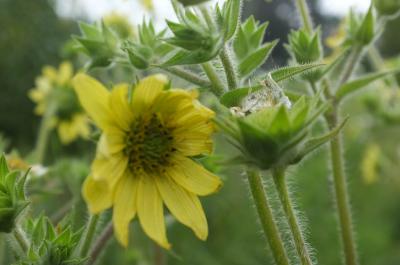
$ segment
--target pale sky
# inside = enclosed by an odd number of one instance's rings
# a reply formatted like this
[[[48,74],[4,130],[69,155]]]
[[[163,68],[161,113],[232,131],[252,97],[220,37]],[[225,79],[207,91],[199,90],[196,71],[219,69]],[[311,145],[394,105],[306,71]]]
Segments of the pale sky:
[[[151,14],[145,12],[140,4],[138,0],[72,0],[68,1],[62,0],[58,0],[57,11],[62,16],[72,17],[79,16],[87,16],[93,21],[98,20],[105,15],[113,11],[126,15],[134,23],[138,23],[143,20],[143,16],[151,17]],[[370,4],[370,0],[320,0],[320,7],[323,13],[337,15],[345,15],[350,7],[357,11],[363,11],[367,10]],[[154,0],[156,3],[155,17],[159,19],[158,23],[160,24],[166,18],[172,19],[174,17],[170,1],[166,0]],[[212,0],[215,2],[223,2],[223,0]],[[272,0],[276,2],[280,0]]]

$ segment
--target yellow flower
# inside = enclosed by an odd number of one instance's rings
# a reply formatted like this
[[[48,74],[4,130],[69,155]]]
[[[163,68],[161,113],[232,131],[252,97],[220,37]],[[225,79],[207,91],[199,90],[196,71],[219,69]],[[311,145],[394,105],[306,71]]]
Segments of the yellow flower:
[[[215,114],[196,100],[197,95],[181,89],[164,89],[169,82],[164,75],[154,75],[140,81],[134,90],[131,101],[128,100],[128,86],[124,84],[118,85],[110,92],[96,80],[84,74],[78,74],[73,82],[82,106],[102,131],[95,159],[91,168],[91,173],[84,183],[83,195],[91,213],[96,214],[113,206],[113,221],[116,237],[123,246],[128,245],[129,224],[136,214],[143,229],[149,237],[165,248],[171,247],[166,236],[163,209],[163,203],[178,221],[191,228],[200,239],[205,240],[208,234],[207,221],[198,197],[210,194],[217,191],[221,185],[220,179],[189,158],[204,153],[211,153],[212,147],[211,134],[215,131],[211,119]]]
[[[142,5],[149,11],[155,10],[154,9],[154,7],[153,0],[141,0]]]
[[[50,112],[53,117],[49,117],[53,120],[51,126],[57,128],[58,134],[60,139],[63,144],[68,144],[70,143],[79,137],[87,138],[90,133],[90,127],[87,118],[79,104],[74,91],[72,87],[73,67],[70,62],[64,62],[60,65],[58,70],[51,66],[45,66],[42,71],[42,75],[35,80],[36,87],[30,90],[28,94],[31,100],[37,104],[35,111],[36,114],[42,116],[46,115]]]
[[[126,16],[123,15],[116,12],[112,12],[103,18],[105,24],[116,32],[120,38],[125,39],[129,38],[134,36],[134,31],[133,27]]]

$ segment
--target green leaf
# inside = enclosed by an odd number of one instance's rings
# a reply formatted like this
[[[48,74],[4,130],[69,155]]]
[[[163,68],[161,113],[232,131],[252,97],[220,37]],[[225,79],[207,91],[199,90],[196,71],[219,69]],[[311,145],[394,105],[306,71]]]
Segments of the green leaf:
[[[368,11],[361,24],[356,34],[356,39],[364,45],[367,45],[373,40],[375,32],[375,20],[373,14],[373,10],[372,6],[371,6]]]
[[[89,24],[84,22],[79,22],[78,24],[81,32],[86,38],[94,40],[98,40],[101,41],[102,39],[102,35],[99,29],[94,25]]]
[[[268,135],[270,135],[273,139],[277,139],[279,141],[285,141],[289,135],[291,130],[290,121],[287,109],[284,105],[281,105],[277,111],[274,118],[272,120],[268,129],[267,130]]]
[[[322,136],[314,138],[311,139],[306,142],[305,143],[301,151],[298,155],[295,160],[297,162],[303,158],[305,156],[324,144],[329,141],[334,137],[338,135],[338,134],[342,129],[345,125],[349,118],[345,118],[341,123],[341,124],[326,134]]]
[[[257,69],[260,66],[267,60],[271,52],[278,42],[278,40],[276,40],[269,43],[267,43],[262,46],[257,50],[246,57],[238,66],[239,74],[242,78],[247,76]]]
[[[228,1],[224,3],[223,9],[224,17],[224,21],[225,41],[229,40],[233,37],[240,22],[241,2],[241,0],[228,0]]]
[[[361,89],[366,87],[373,82],[387,76],[387,75],[391,75],[396,73],[400,71],[400,70],[389,70],[391,71],[387,71],[378,73],[369,74],[355,80],[349,82],[341,86],[336,93],[336,97],[339,101],[352,93],[358,91],[362,90]]]
[[[309,64],[306,64],[293,66],[283,67],[273,71],[271,73],[272,78],[277,82],[292,78],[297,75],[309,72],[315,69],[316,68],[324,66],[324,64],[318,63],[313,63]]]
[[[0,158],[0,182],[2,182],[7,174],[9,173],[9,171],[6,159],[4,154],[2,154]]]

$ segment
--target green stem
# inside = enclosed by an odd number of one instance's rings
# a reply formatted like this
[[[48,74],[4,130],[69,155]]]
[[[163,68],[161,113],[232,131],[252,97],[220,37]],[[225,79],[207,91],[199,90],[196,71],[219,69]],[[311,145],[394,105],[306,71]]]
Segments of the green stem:
[[[220,96],[224,93],[225,89],[223,84],[214,68],[210,62],[208,62],[201,64],[201,65],[203,69],[210,81],[212,85],[211,84],[211,89],[214,94],[218,96]]]
[[[48,143],[48,139],[51,131],[51,119],[53,116],[56,108],[55,105],[50,103],[50,104],[47,108],[41,120],[38,137],[36,143],[35,150],[34,152],[36,156],[36,162],[43,165],[44,161]]]
[[[303,26],[306,31],[310,34],[313,32],[313,25],[309,10],[306,0],[296,0],[296,5],[297,9],[300,14],[302,21]]]
[[[192,72],[186,70],[180,67],[170,67],[166,68],[162,68],[163,70],[175,75],[193,84],[203,87],[209,87],[212,85],[208,81],[200,77],[196,74]]]
[[[255,171],[249,171],[247,172],[249,184],[252,195],[258,214],[264,233],[268,241],[274,257],[276,264],[283,265],[289,265],[290,263],[288,258],[280,235],[275,221],[273,215],[267,196],[264,189],[261,176],[259,172]]]
[[[23,232],[19,227],[15,227],[13,231],[13,235],[15,238],[18,244],[24,253],[27,253],[29,246],[29,244],[26,238],[26,237]]]
[[[340,86],[346,83],[349,79],[353,73],[360,59],[362,53],[363,47],[358,45],[353,47],[350,53],[340,79],[339,86]]]
[[[154,265],[166,265],[166,258],[162,248],[156,243],[154,243]]]
[[[281,168],[276,168],[278,169],[273,170],[273,176],[274,180],[279,196],[282,205],[292,233],[295,245],[296,250],[300,258],[302,265],[311,265],[313,264],[308,250],[298,221],[292,205],[286,182],[285,173],[285,169]]]
[[[374,70],[379,71],[383,71],[387,70],[384,60],[381,55],[379,51],[374,44],[371,44],[368,49],[368,56],[369,60],[371,63]],[[392,86],[398,86],[396,78],[392,77],[394,76],[388,76],[390,77],[386,77],[384,81],[385,81],[387,85]]]
[[[330,148],[333,174],[335,195],[336,203],[340,225],[340,229],[346,263],[348,265],[358,265],[355,242],[353,234],[352,225],[351,210],[350,208],[348,190],[346,181],[347,179],[344,169],[342,143],[342,139],[340,135],[338,135],[331,140],[330,144]],[[330,116],[329,124],[330,128],[335,128],[338,124],[338,108],[335,106]]]
[[[87,261],[86,265],[94,265],[97,260],[107,244],[108,240],[109,241],[113,234],[113,226],[112,222],[109,222],[95,243],[90,253],[88,263]]]
[[[226,77],[229,89],[232,90],[237,88],[238,86],[238,81],[236,76],[236,72],[234,66],[234,65],[229,54],[229,51],[227,46],[225,46],[222,50],[219,56],[220,58],[226,74]]]
[[[85,233],[82,240],[81,247],[79,253],[79,257],[84,258],[86,257],[91,246],[96,230],[99,218],[99,215],[91,215],[88,221],[88,222]]]

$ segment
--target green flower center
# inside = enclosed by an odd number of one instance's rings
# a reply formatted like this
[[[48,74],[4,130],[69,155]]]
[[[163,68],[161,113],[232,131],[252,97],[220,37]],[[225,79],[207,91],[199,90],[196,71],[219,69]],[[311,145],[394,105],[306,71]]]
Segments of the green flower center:
[[[142,117],[135,120],[131,127],[131,131],[127,135],[125,153],[128,157],[128,164],[130,169],[135,172],[145,171],[147,173],[152,173],[161,171],[166,166],[170,165],[170,157],[176,150],[173,146],[173,142],[172,129],[165,126],[160,118],[156,114],[152,114],[151,119],[146,119]]]

